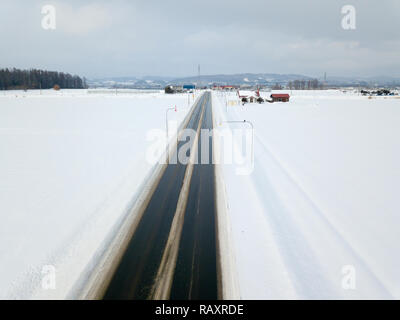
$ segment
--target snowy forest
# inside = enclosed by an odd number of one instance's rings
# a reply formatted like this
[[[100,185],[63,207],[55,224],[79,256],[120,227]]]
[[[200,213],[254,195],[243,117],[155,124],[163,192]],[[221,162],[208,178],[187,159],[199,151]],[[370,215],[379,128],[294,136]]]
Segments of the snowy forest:
[[[0,90],[23,89],[47,89],[55,87],[71,89],[80,89],[86,87],[86,80],[79,77],[79,76],[61,72],[40,70],[36,69],[27,70],[11,69],[0,69]]]

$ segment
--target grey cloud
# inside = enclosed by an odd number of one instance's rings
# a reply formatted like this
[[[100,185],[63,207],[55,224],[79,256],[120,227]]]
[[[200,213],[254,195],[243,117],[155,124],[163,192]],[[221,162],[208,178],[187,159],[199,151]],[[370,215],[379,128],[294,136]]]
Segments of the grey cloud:
[[[7,31],[1,33],[1,52],[0,67],[18,67],[22,68],[37,67],[69,71],[90,77],[158,75],[184,76],[195,73],[197,64],[201,64],[204,73],[268,72],[285,73],[301,73],[311,75],[320,75],[325,71],[331,74],[344,75],[387,75],[398,76],[400,64],[397,57],[400,49],[399,26],[400,1],[394,0],[385,0],[378,2],[372,0],[328,1],[315,0],[293,1],[284,0],[276,1],[258,0],[236,1],[217,0],[189,1],[176,0],[164,1],[124,0],[104,1],[21,1],[3,0],[0,6],[0,28]],[[40,9],[43,4],[54,4],[57,9],[58,28],[54,31],[44,31],[40,25],[41,16]],[[357,12],[357,30],[346,31],[341,28],[341,7],[347,4],[355,5]]]

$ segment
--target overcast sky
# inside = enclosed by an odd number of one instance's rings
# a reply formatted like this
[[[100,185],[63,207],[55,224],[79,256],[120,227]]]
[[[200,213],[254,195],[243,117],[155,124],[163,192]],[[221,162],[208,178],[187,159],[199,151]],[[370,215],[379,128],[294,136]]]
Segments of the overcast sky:
[[[379,75],[400,76],[400,0],[303,0],[242,0],[203,0],[199,1],[179,0],[152,0],[40,1],[0,0],[0,67],[39,68],[69,72],[92,78],[98,77],[158,75],[163,76],[189,76],[197,73],[197,65],[201,64],[202,74],[235,73],[296,73],[321,77],[325,71],[330,75],[355,76],[375,76]],[[56,9],[56,30],[44,30],[41,25],[42,18],[41,7],[51,3]],[[342,7],[349,4],[356,8],[356,30],[346,30],[342,29]]]

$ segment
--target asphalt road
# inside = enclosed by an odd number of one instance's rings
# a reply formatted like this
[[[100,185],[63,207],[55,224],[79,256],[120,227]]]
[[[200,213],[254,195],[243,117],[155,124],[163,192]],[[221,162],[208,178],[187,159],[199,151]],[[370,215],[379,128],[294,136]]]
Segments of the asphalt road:
[[[218,299],[218,275],[217,269],[215,191],[214,166],[212,162],[212,137],[208,138],[209,150],[208,164],[169,164],[163,174],[118,266],[104,295],[103,299]],[[199,133],[201,129],[212,129],[212,115],[211,94],[207,92],[199,99],[186,128],[192,129]],[[201,140],[199,134],[193,142],[192,157],[197,154],[201,160]],[[178,142],[178,149],[188,141]]]

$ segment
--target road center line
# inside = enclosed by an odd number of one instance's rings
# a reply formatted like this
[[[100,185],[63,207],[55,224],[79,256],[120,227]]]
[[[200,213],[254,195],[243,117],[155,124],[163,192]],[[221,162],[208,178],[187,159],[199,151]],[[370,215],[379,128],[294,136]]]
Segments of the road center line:
[[[158,300],[165,300],[169,298],[174,272],[178,254],[180,240],[183,226],[184,218],[188,197],[192,174],[195,161],[195,157],[197,153],[199,134],[200,136],[200,130],[204,115],[205,109],[205,104],[206,100],[204,100],[202,106],[202,111],[194,141],[192,145],[189,161],[185,173],[184,181],[181,190],[178,200],[177,207],[173,220],[167,242],[157,274],[149,299]]]

